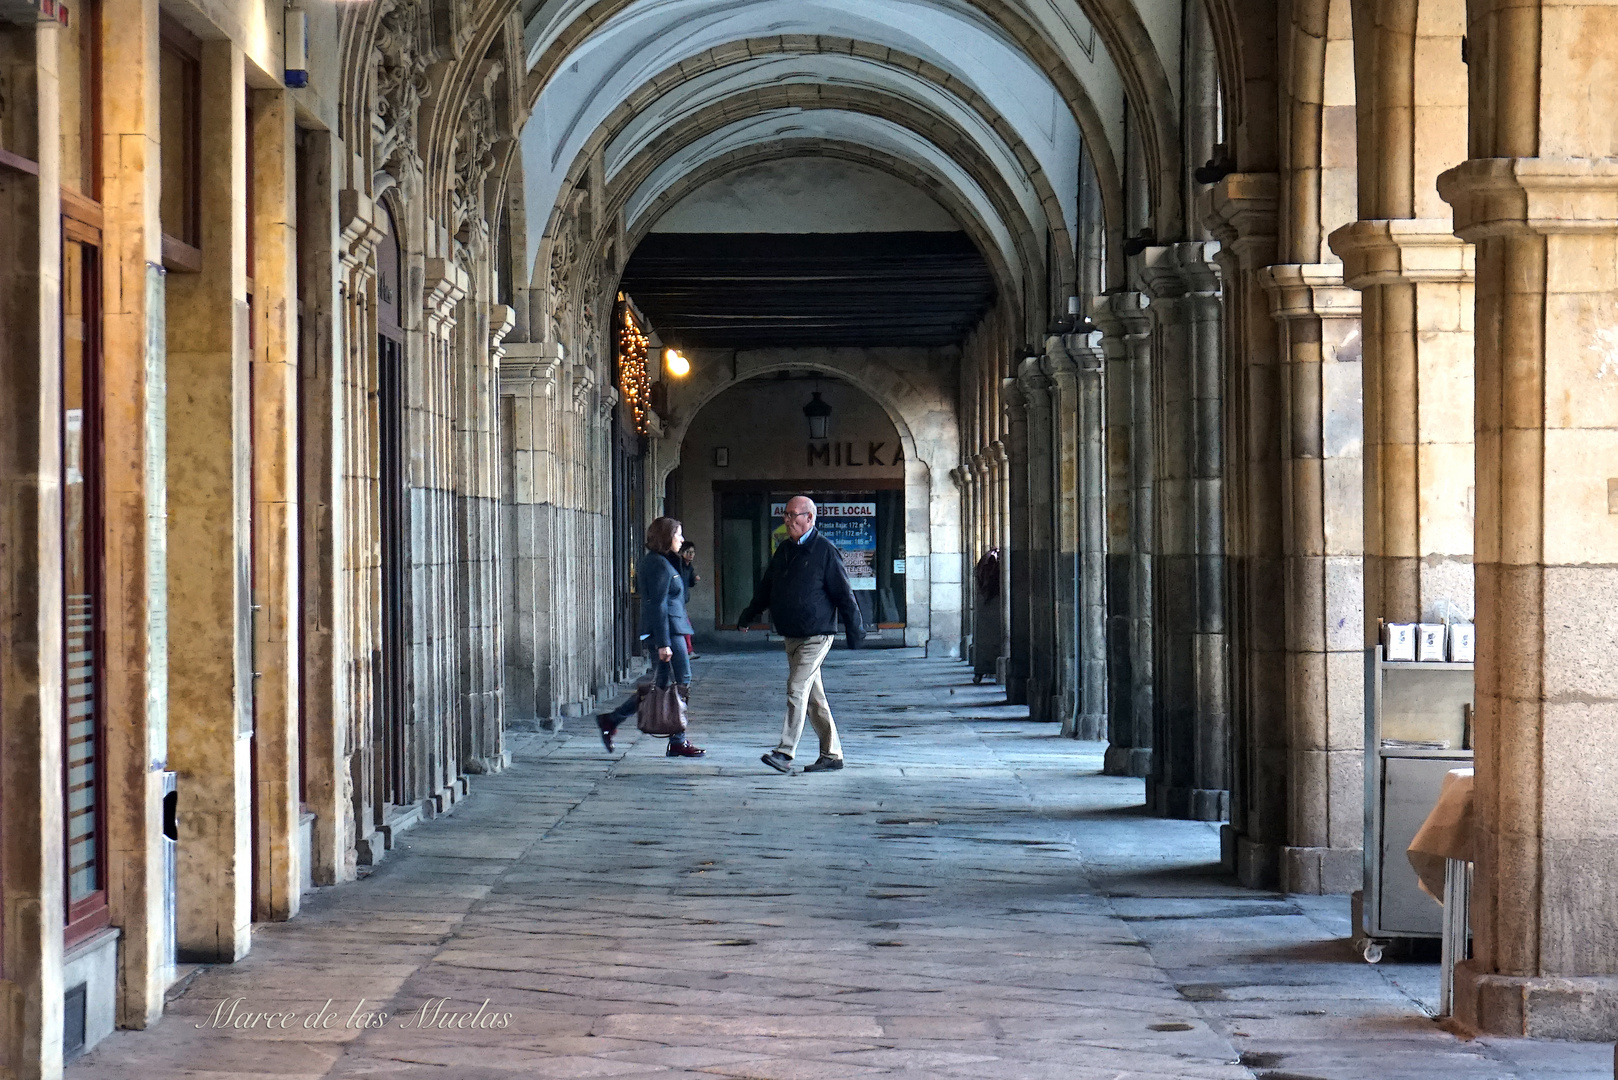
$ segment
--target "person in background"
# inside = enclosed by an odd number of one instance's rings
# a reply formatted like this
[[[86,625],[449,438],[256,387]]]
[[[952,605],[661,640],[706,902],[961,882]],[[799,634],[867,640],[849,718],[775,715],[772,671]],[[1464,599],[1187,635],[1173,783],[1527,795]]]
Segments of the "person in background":
[[[691,678],[685,635],[693,630],[686,613],[687,590],[678,552],[683,539],[682,523],[674,519],[660,516],[649,525],[644,543],[648,550],[636,566],[636,579],[641,601],[640,641],[654,655],[653,674],[657,686],[679,685],[682,698],[687,696]],[[597,715],[598,730],[608,753],[614,750],[614,734],[623,721],[637,714],[641,694],[637,691],[614,711]],[[683,733],[669,737],[666,757],[701,757],[706,751],[691,744]]]
[[[693,594],[696,586],[702,579],[696,574],[694,564],[696,553],[696,544],[686,539],[682,544],[679,552],[681,563],[679,570],[685,583],[687,599]],[[694,650],[693,635],[689,633],[684,635],[689,659],[700,658]]]
[[[802,769],[806,773],[843,769],[844,761],[837,730],[824,691],[820,668],[835,638],[839,615],[847,634],[849,648],[858,648],[865,637],[862,617],[838,548],[815,527],[817,511],[814,501],[799,495],[788,502],[782,514],[788,535],[778,546],[750,604],[739,616],[738,623],[743,631],[766,609],[771,611],[776,629],[783,635],[789,663],[786,718],[778,747],[762,756],[763,763],[780,772],[789,773],[807,714],[820,741],[820,754],[816,761]]]

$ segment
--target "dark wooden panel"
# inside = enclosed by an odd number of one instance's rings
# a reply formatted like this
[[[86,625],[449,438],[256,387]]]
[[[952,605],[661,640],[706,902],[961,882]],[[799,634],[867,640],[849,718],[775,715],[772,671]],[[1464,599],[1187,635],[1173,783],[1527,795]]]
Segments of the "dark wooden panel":
[[[653,234],[641,243],[627,265],[622,284],[666,342],[684,348],[747,349],[771,347],[945,345],[960,342],[994,300],[994,284],[984,260],[966,233],[916,233],[836,234]]]

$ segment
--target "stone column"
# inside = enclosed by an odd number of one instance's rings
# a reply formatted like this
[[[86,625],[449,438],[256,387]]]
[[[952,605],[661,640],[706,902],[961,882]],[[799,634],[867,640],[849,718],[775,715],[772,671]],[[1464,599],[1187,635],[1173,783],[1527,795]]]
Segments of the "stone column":
[[[1054,641],[1059,679],[1056,692],[1064,734],[1087,740],[1104,739],[1107,725],[1106,475],[1102,454],[1103,356],[1099,347],[1084,336],[1068,335],[1050,338],[1042,367],[1051,385],[1052,422],[1059,439],[1052,453],[1057,466],[1055,565],[1053,579],[1057,599]]]
[[[168,767],[168,627],[165,276],[161,263],[158,173],[158,5],[155,0],[105,0],[101,7],[104,42],[112,26],[129,46],[102,50],[103,447],[104,509],[109,558],[103,561],[103,610],[119,613],[104,625],[104,708],[116,721],[105,729],[108,841],[121,854],[108,869],[108,901],[113,922],[120,927],[118,1025],[140,1029],[159,1018],[171,968],[161,949],[164,940],[162,774]]]
[[[1216,242],[1193,242],[1147,249],[1141,273],[1157,324],[1154,343],[1157,362],[1155,427],[1159,437],[1154,506],[1156,514],[1154,652],[1155,677],[1153,767],[1147,782],[1147,805],[1158,815],[1212,821],[1225,820],[1229,809],[1229,713],[1226,674],[1227,652],[1224,600],[1223,414],[1219,268],[1211,261],[1220,248]]]
[[[1004,559],[1006,634],[1001,682],[1006,688],[1008,704],[1030,704],[1032,625],[1032,587],[1029,508],[1027,410],[1017,378],[1004,378],[1001,397],[1005,413],[1005,440],[998,450],[1002,472],[1002,512],[1006,541]]]
[[[333,593],[334,617],[333,733],[330,746],[312,747],[311,759],[331,764],[335,831],[346,817],[352,821],[353,831],[329,832],[317,822],[314,851],[317,868],[324,861],[323,844],[329,841],[332,872],[346,879],[357,873],[358,864],[375,865],[385,849],[386,797],[381,774],[387,739],[382,712],[382,545],[379,386],[376,370],[378,345],[377,284],[372,254],[387,234],[387,212],[358,189],[347,188],[337,194],[338,254],[342,269],[340,281],[340,353],[332,372],[331,450],[336,476],[332,483],[332,559],[336,567]],[[314,795],[324,794],[316,771]],[[403,642],[392,644],[404,654]]]
[[[168,293],[168,470],[170,547],[186,554],[170,566],[171,660],[170,764],[179,775],[179,936],[182,956],[198,962],[232,962],[247,953],[251,930],[250,752],[253,733],[252,602],[250,594],[251,466],[245,186],[245,69],[240,46],[222,40],[203,43],[200,96],[202,273],[171,275]]]
[[[1480,4],[1472,28],[1474,86],[1488,86],[1492,113],[1474,120],[1474,158],[1439,177],[1460,236],[1476,245],[1477,561],[1476,874],[1471,911],[1475,954],[1457,973],[1457,1018],[1492,1033],[1610,1041],[1618,1034],[1618,921],[1613,918],[1612,884],[1618,877],[1618,822],[1611,809],[1618,785],[1611,747],[1618,743],[1618,405],[1618,169],[1612,117],[1618,114],[1606,51],[1575,48],[1580,41],[1612,40],[1610,5],[1529,5],[1502,9]]]
[[[1026,698],[1032,720],[1039,723],[1059,720],[1057,693],[1056,591],[1054,579],[1055,531],[1053,436],[1051,420],[1051,381],[1041,370],[1041,358],[1032,355],[1021,361],[1016,378],[1024,415],[1027,545],[1024,555],[1027,565],[1028,668]]]
[[[1216,184],[1207,195],[1202,215],[1221,242],[1227,333],[1229,395],[1226,400],[1228,537],[1227,589],[1230,598],[1232,719],[1237,734],[1233,756],[1231,823],[1221,836],[1224,864],[1250,887],[1275,888],[1279,882],[1279,850],[1286,843],[1287,797],[1285,618],[1278,612],[1278,599],[1285,596],[1283,528],[1284,487],[1280,457],[1282,409],[1276,325],[1260,277],[1263,268],[1276,262],[1278,183],[1274,173],[1238,173]]]
[[[1015,703],[1011,689],[1013,635],[1013,568],[1010,560],[1013,547],[1013,521],[1011,509],[1011,464],[1006,441],[998,440],[990,444],[991,460],[990,472],[992,497],[991,512],[995,543],[1001,550],[1001,585],[999,597],[1001,642],[996,674],[997,681],[1007,689],[1007,703]],[[1009,439],[1011,434],[1007,431],[1004,438]]]
[[[0,835],[0,945],[6,962],[0,985],[0,1062],[19,1079],[60,1076],[63,1038],[64,823],[62,519],[61,502],[61,262],[59,93],[56,26],[41,21],[36,29],[5,26],[0,33],[13,99],[20,104],[8,148],[29,153],[39,166],[37,175],[0,165],[0,239],[8,256],[0,261],[0,392],[8,404],[6,424],[0,426],[0,534],[8,540],[0,546],[0,799],[7,826]]]
[[[346,607],[352,600],[341,541],[350,530],[340,527],[336,507],[347,507],[342,474],[344,434],[335,424],[348,405],[343,382],[349,327],[348,294],[357,264],[366,261],[377,236],[371,200],[349,204],[360,213],[339,221],[342,147],[330,133],[310,132],[298,182],[310,220],[299,221],[299,293],[301,298],[298,407],[302,418],[298,460],[301,477],[302,606],[299,617],[303,664],[299,676],[307,719],[304,752],[306,802],[313,815],[309,875],[318,886],[352,878],[356,823],[349,763],[353,719],[368,700],[349,679],[351,639]]]
[[[1365,622],[1362,642],[1367,648],[1379,642],[1379,622],[1468,621],[1473,618],[1473,366],[1474,253],[1444,219],[1360,220],[1332,233],[1331,246],[1344,260],[1345,281],[1363,291],[1365,371]]]
[[[1114,679],[1109,701],[1108,741],[1103,771],[1109,775],[1144,777],[1150,773],[1154,695],[1152,610],[1153,606],[1152,573],[1155,467],[1149,301],[1143,293],[1123,292],[1096,298],[1091,315],[1101,328],[1108,359],[1108,443],[1110,520],[1114,545],[1109,556],[1108,606],[1112,616],[1108,640]]]
[[[1080,494],[1077,566],[1078,684],[1075,736],[1089,740],[1105,739],[1108,716],[1107,595],[1107,467],[1104,453],[1105,395],[1105,360],[1097,336],[1073,339],[1080,347],[1069,349],[1077,361],[1079,445],[1077,459],[1077,483]]]
[[[297,477],[298,455],[298,307],[294,106],[285,89],[251,93],[253,162],[254,262],[252,381],[254,580],[254,792],[257,808],[254,844],[254,918],[261,921],[291,919],[300,908],[302,881],[299,722],[299,515]]]
[[[408,380],[411,421],[406,427],[410,469],[410,620],[414,626],[415,679],[408,695],[417,726],[415,735],[418,784],[413,797],[428,800],[432,813],[447,811],[463,792],[460,770],[461,690],[457,575],[460,543],[455,510],[456,476],[454,431],[459,409],[454,395],[458,309],[471,287],[467,273],[452,259],[427,258],[424,269],[422,354],[419,380]]]
[[[1285,556],[1287,807],[1285,842],[1278,853],[1280,888],[1289,893],[1350,893],[1362,884],[1364,691],[1362,550],[1363,546],[1363,483],[1359,293],[1344,286],[1340,264],[1268,266],[1261,276],[1282,334],[1282,397],[1283,539]]]
[[[1061,722],[1064,736],[1081,737],[1078,724],[1080,687],[1079,568],[1082,493],[1079,471],[1081,428],[1077,361],[1062,336],[1048,337],[1038,366],[1047,388],[1044,396],[1048,412],[1039,417],[1048,433],[1048,488],[1050,542],[1048,552],[1049,594],[1052,599],[1047,642],[1051,708],[1048,719]]]

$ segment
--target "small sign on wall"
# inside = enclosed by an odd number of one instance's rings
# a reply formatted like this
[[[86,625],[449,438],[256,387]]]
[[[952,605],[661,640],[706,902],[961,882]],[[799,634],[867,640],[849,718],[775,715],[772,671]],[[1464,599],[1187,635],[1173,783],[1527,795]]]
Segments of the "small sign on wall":
[[[714,450],[714,466],[720,468],[726,468],[729,464],[729,458],[728,447],[716,447]]]
[[[906,574],[906,560],[902,558],[893,560],[893,573],[896,575],[902,575]]]

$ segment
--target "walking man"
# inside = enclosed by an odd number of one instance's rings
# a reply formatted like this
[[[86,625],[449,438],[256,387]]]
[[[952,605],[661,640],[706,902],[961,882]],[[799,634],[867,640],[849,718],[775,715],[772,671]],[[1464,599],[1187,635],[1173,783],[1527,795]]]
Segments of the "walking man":
[[[767,609],[772,612],[776,629],[783,635],[789,664],[786,717],[779,747],[762,756],[763,763],[783,773],[789,772],[803,729],[806,713],[820,741],[818,760],[804,768],[805,773],[843,769],[844,763],[839,738],[822,683],[821,666],[832,645],[840,613],[850,648],[858,648],[865,637],[861,616],[839,550],[815,528],[817,508],[811,499],[800,495],[787,502],[783,515],[787,534],[777,548],[752,600],[737,620],[743,631]]]

